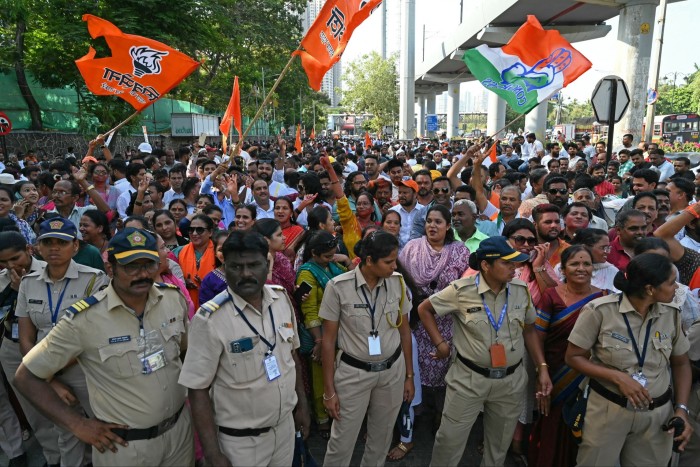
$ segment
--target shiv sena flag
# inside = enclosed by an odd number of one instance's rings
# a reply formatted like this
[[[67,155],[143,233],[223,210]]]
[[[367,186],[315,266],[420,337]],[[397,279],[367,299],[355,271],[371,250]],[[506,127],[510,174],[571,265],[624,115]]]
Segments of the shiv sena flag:
[[[301,153],[303,148],[301,140],[301,125],[298,124],[296,129],[295,146],[297,152]]]
[[[139,111],[150,105],[172,89],[194,71],[201,64],[186,55],[160,42],[140,36],[125,34],[113,24],[96,16],[86,14],[81,18],[87,22],[88,30],[92,38],[104,37],[112,53],[111,57],[95,58],[96,52],[91,46],[86,55],[75,61],[90,91],[97,95],[115,95],[126,101]]]
[[[238,133],[239,140],[243,134],[242,129],[242,125],[238,76],[235,76],[233,87],[232,95],[219,127],[222,134],[222,148],[225,154],[227,140],[232,122]]]
[[[500,48],[491,48],[485,45],[466,51],[463,58],[473,75],[480,81],[483,86],[499,95],[518,113],[526,113],[575,80],[591,67],[591,62],[578,51],[556,30],[545,31],[535,16],[528,15],[527,22],[521,26],[506,45]]]
[[[340,58],[353,32],[371,13],[383,0],[327,0],[322,9],[301,43],[303,50],[297,50],[292,54],[301,56],[302,65],[307,75],[310,87],[317,91],[321,88],[322,79],[326,73]]]

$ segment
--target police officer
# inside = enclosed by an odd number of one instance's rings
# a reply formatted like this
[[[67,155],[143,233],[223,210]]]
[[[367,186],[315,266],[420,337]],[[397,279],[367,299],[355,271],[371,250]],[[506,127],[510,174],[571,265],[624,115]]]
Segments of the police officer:
[[[687,337],[690,345],[688,355],[692,363],[693,379],[693,385],[690,393],[688,405],[691,414],[689,420],[693,430],[692,436],[680,457],[678,466],[683,466],[692,467],[697,464],[700,453],[700,351],[700,321],[695,321],[691,326],[688,331]]]
[[[194,465],[193,435],[189,411],[184,405],[187,390],[176,382],[181,370],[181,356],[186,347],[187,303],[181,292],[175,286],[154,283],[153,278],[160,267],[156,239],[147,232],[132,228],[127,228],[111,239],[108,249],[108,259],[113,271],[113,279],[108,287],[72,305],[46,338],[26,355],[16,374],[16,383],[29,400],[57,424],[74,433],[77,438],[93,447],[92,458],[94,466],[155,465]],[[95,416],[88,418],[70,410],[44,381],[74,359],[79,360],[89,382],[90,401]]]
[[[682,330],[679,310],[671,305],[677,288],[675,268],[669,259],[662,255],[646,253],[632,259],[625,273],[619,271],[613,285],[623,293],[597,299],[589,303],[581,312],[570,335],[565,362],[573,369],[590,378],[590,388],[581,444],[578,451],[577,464],[582,465],[642,465],[667,465],[672,452],[673,436],[659,429],[674,416],[684,421],[685,429],[677,439],[682,451],[693,433],[688,418],[689,412],[688,405],[691,382],[691,370],[688,357],[689,343]],[[671,403],[672,395],[676,408]]]
[[[522,407],[528,376],[522,364],[525,345],[539,370],[537,397],[547,397],[551,390],[551,382],[534,327],[536,312],[525,283],[514,278],[517,263],[528,260],[528,256],[513,249],[501,235],[483,240],[469,259],[470,267],[480,272],[476,275],[454,281],[449,286],[425,300],[418,308],[420,318],[436,349],[433,358],[447,358],[450,353],[450,346],[439,333],[434,315],[455,314],[453,344],[457,352],[446,377],[447,389],[441,424],[436,436],[431,462],[433,466],[457,465],[463,454],[472,426],[480,411],[484,411],[484,454],[481,465],[503,465]]]
[[[37,250],[47,263],[45,267],[24,276],[21,282],[16,305],[16,315],[19,320],[19,344],[21,353],[25,355],[50,332],[62,317],[69,306],[107,285],[109,279],[103,272],[77,263],[72,259],[79,247],[77,228],[71,221],[63,218],[52,218],[41,223],[37,243]],[[59,368],[56,374],[49,377],[51,385],[65,403],[79,413],[92,416],[85,377],[82,368],[69,360],[64,368]],[[86,446],[68,431],[59,428],[59,448],[61,452],[61,462],[65,465],[81,465],[86,456]]]
[[[329,414],[334,420],[323,465],[346,466],[350,464],[353,450],[366,412],[367,415],[367,440],[361,465],[383,466],[392,438],[394,424],[403,401],[410,402],[414,395],[412,345],[408,314],[411,307],[402,276],[395,272],[399,245],[396,237],[386,232],[376,231],[355,246],[355,253],[361,260],[359,267],[333,278],[326,286],[319,314],[323,321],[322,362],[324,381],[324,404]],[[336,358],[336,342],[339,350]]]
[[[19,347],[19,326],[15,311],[15,307],[21,278],[26,274],[44,267],[45,263],[32,257],[32,249],[16,227],[12,230],[3,230],[0,234],[0,268],[4,268],[0,273],[0,315],[5,317],[2,328],[3,336],[0,348],[0,365],[10,385],[14,388],[14,374],[21,361],[22,356]],[[57,434],[53,429],[54,425],[45,417],[37,412],[32,405],[15,389],[16,395],[40,445],[48,464],[58,464],[60,459]],[[0,402],[1,406],[0,421],[3,426],[0,430],[0,445],[10,459],[10,465],[13,465],[13,459],[23,453],[22,444],[22,433],[18,422],[16,430],[4,426],[17,420],[9,401],[8,395],[4,390],[4,385],[0,384]]]
[[[259,233],[235,231],[223,244],[225,272],[229,287],[210,301],[202,305],[192,321],[190,332],[190,346],[179,382],[188,388],[197,431],[208,463],[215,466],[291,465],[294,452],[295,432],[295,417],[306,437],[309,432],[309,414],[296,350],[300,345],[292,303],[282,287],[265,285],[269,264],[267,259],[268,243]]]

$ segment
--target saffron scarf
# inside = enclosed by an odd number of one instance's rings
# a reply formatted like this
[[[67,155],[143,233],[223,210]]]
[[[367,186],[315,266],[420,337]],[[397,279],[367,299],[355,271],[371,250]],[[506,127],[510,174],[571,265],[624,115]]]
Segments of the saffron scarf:
[[[199,262],[199,267],[197,267],[196,252],[193,243],[188,244],[181,249],[178,256],[180,266],[182,268],[184,277],[197,285],[197,289],[187,289],[194,305],[195,309],[199,309],[199,286],[203,278],[215,268],[215,254],[213,242],[209,241],[206,249]]]

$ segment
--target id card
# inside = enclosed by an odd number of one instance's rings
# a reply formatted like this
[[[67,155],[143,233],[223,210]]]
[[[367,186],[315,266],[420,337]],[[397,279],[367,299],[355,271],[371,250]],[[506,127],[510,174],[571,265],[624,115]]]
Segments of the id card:
[[[632,375],[632,378],[636,381],[644,388],[646,388],[648,382],[647,378],[643,373],[639,372]]]
[[[284,326],[285,325],[282,325],[278,327],[278,332],[281,338],[286,342],[291,342],[294,335],[293,328]]]
[[[489,349],[491,358],[491,368],[501,368],[506,366],[506,358],[505,349],[502,344],[497,342],[491,345]]]
[[[264,365],[266,370],[267,376],[269,381],[273,381],[281,375],[277,362],[275,355],[270,355],[264,358]]]
[[[18,339],[19,339],[19,328],[18,323],[12,323],[11,328],[11,338],[15,340]]]
[[[148,355],[141,359],[143,368],[142,373],[145,374],[149,374],[162,368],[166,365],[166,361],[163,350]]]
[[[381,355],[381,347],[379,335],[374,336],[370,335],[368,337],[369,351],[369,355],[372,356]]]

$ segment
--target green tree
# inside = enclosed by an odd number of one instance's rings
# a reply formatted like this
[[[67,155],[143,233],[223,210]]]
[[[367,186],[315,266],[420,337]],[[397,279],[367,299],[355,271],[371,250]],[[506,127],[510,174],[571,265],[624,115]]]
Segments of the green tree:
[[[395,117],[399,112],[399,96],[397,64],[397,59],[395,55],[385,60],[376,52],[372,52],[350,63],[343,77],[345,88],[342,95],[341,105],[350,112],[358,114],[363,113],[371,114],[372,118],[366,120],[364,125],[366,130],[373,132],[381,132],[383,126],[392,125]]]
[[[683,77],[675,77],[668,75],[662,80],[658,90],[659,95],[655,107],[655,115],[661,115],[696,112],[700,111],[700,72],[695,64],[696,71],[690,75]]]

